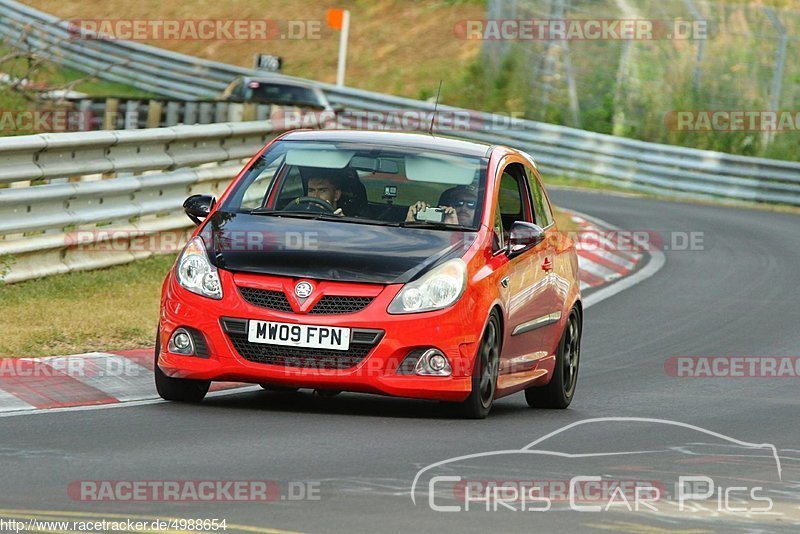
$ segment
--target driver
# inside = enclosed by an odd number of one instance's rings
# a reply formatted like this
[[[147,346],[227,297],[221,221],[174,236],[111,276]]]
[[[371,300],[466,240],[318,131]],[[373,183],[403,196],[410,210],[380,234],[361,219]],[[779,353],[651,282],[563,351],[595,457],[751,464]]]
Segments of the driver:
[[[334,209],[334,215],[344,215],[338,204],[342,194],[342,190],[340,185],[337,180],[327,177],[320,177],[318,176],[309,178],[308,183],[308,191],[307,196],[320,199],[329,202]]]
[[[475,187],[469,186],[458,186],[445,190],[441,195],[439,201],[439,207],[443,209],[444,213],[443,223],[466,226],[471,226],[474,221],[475,212],[477,205],[477,191]],[[427,203],[423,201],[418,201],[410,206],[407,213],[406,221],[415,221],[417,213],[429,207]]]

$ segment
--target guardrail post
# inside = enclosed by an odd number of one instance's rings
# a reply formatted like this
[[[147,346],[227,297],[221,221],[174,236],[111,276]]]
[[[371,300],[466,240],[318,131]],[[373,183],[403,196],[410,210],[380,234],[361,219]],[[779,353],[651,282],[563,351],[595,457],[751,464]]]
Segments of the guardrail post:
[[[78,105],[78,119],[76,125],[77,131],[88,131],[92,129],[92,100],[88,99],[82,99]]]
[[[139,106],[140,102],[133,100],[128,100],[126,104],[124,120],[124,125],[123,129],[130,130],[139,128]]]
[[[180,108],[180,103],[175,101],[168,101],[166,107],[166,115],[165,126],[175,126],[180,122],[179,118]]]
[[[223,101],[215,101],[214,118],[214,122],[217,123],[228,122],[228,103]]]
[[[243,104],[239,103],[229,103],[227,107],[227,122],[243,122]]]
[[[103,118],[102,127],[105,130],[116,130],[119,106],[119,100],[115,98],[110,98],[106,100],[106,106],[105,113]]]
[[[268,104],[258,104],[256,114],[256,120],[267,120],[270,116],[270,111],[272,106]]]
[[[197,123],[197,103],[192,101],[185,102],[184,112],[183,123],[189,125]]]
[[[208,124],[212,122],[212,103],[206,102],[201,102],[199,108],[199,124]]]
[[[242,121],[251,121],[256,120],[256,104],[254,103],[248,102],[243,104]]]
[[[161,101],[154,100],[150,100],[148,105],[147,114],[147,128],[157,128],[161,126],[162,105]]]

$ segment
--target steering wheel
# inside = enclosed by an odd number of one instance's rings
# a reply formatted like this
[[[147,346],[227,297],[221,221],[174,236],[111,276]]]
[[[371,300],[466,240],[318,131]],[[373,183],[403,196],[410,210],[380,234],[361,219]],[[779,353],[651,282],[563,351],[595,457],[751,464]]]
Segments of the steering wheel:
[[[305,196],[301,196],[290,202],[283,209],[283,211],[303,211],[334,214],[336,210],[331,203],[323,199],[314,197]]]

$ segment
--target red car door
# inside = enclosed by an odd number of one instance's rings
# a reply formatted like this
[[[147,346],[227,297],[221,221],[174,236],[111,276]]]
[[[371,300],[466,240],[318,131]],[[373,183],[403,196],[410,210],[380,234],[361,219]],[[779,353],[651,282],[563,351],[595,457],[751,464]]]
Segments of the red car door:
[[[553,243],[549,238],[508,261],[500,282],[506,297],[506,321],[499,382],[500,389],[511,388],[538,375],[530,373],[542,359],[550,355],[551,347],[550,342],[558,330],[559,309],[551,275],[555,259]],[[514,221],[536,223],[530,187],[523,164],[510,162],[505,168],[500,179],[498,198],[495,215],[495,232],[502,236],[503,246],[507,241],[510,228]]]

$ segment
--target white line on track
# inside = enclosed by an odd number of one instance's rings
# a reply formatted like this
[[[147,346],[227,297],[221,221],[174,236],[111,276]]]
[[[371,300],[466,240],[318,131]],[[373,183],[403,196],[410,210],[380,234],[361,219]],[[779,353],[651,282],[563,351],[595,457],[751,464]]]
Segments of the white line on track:
[[[637,284],[655,275],[664,265],[666,261],[665,255],[659,250],[648,250],[650,258],[647,264],[632,274],[598,290],[583,299],[583,305],[584,309],[596,304],[632,287]],[[601,227],[612,230],[621,230],[621,229],[602,220],[573,210],[569,210]]]

